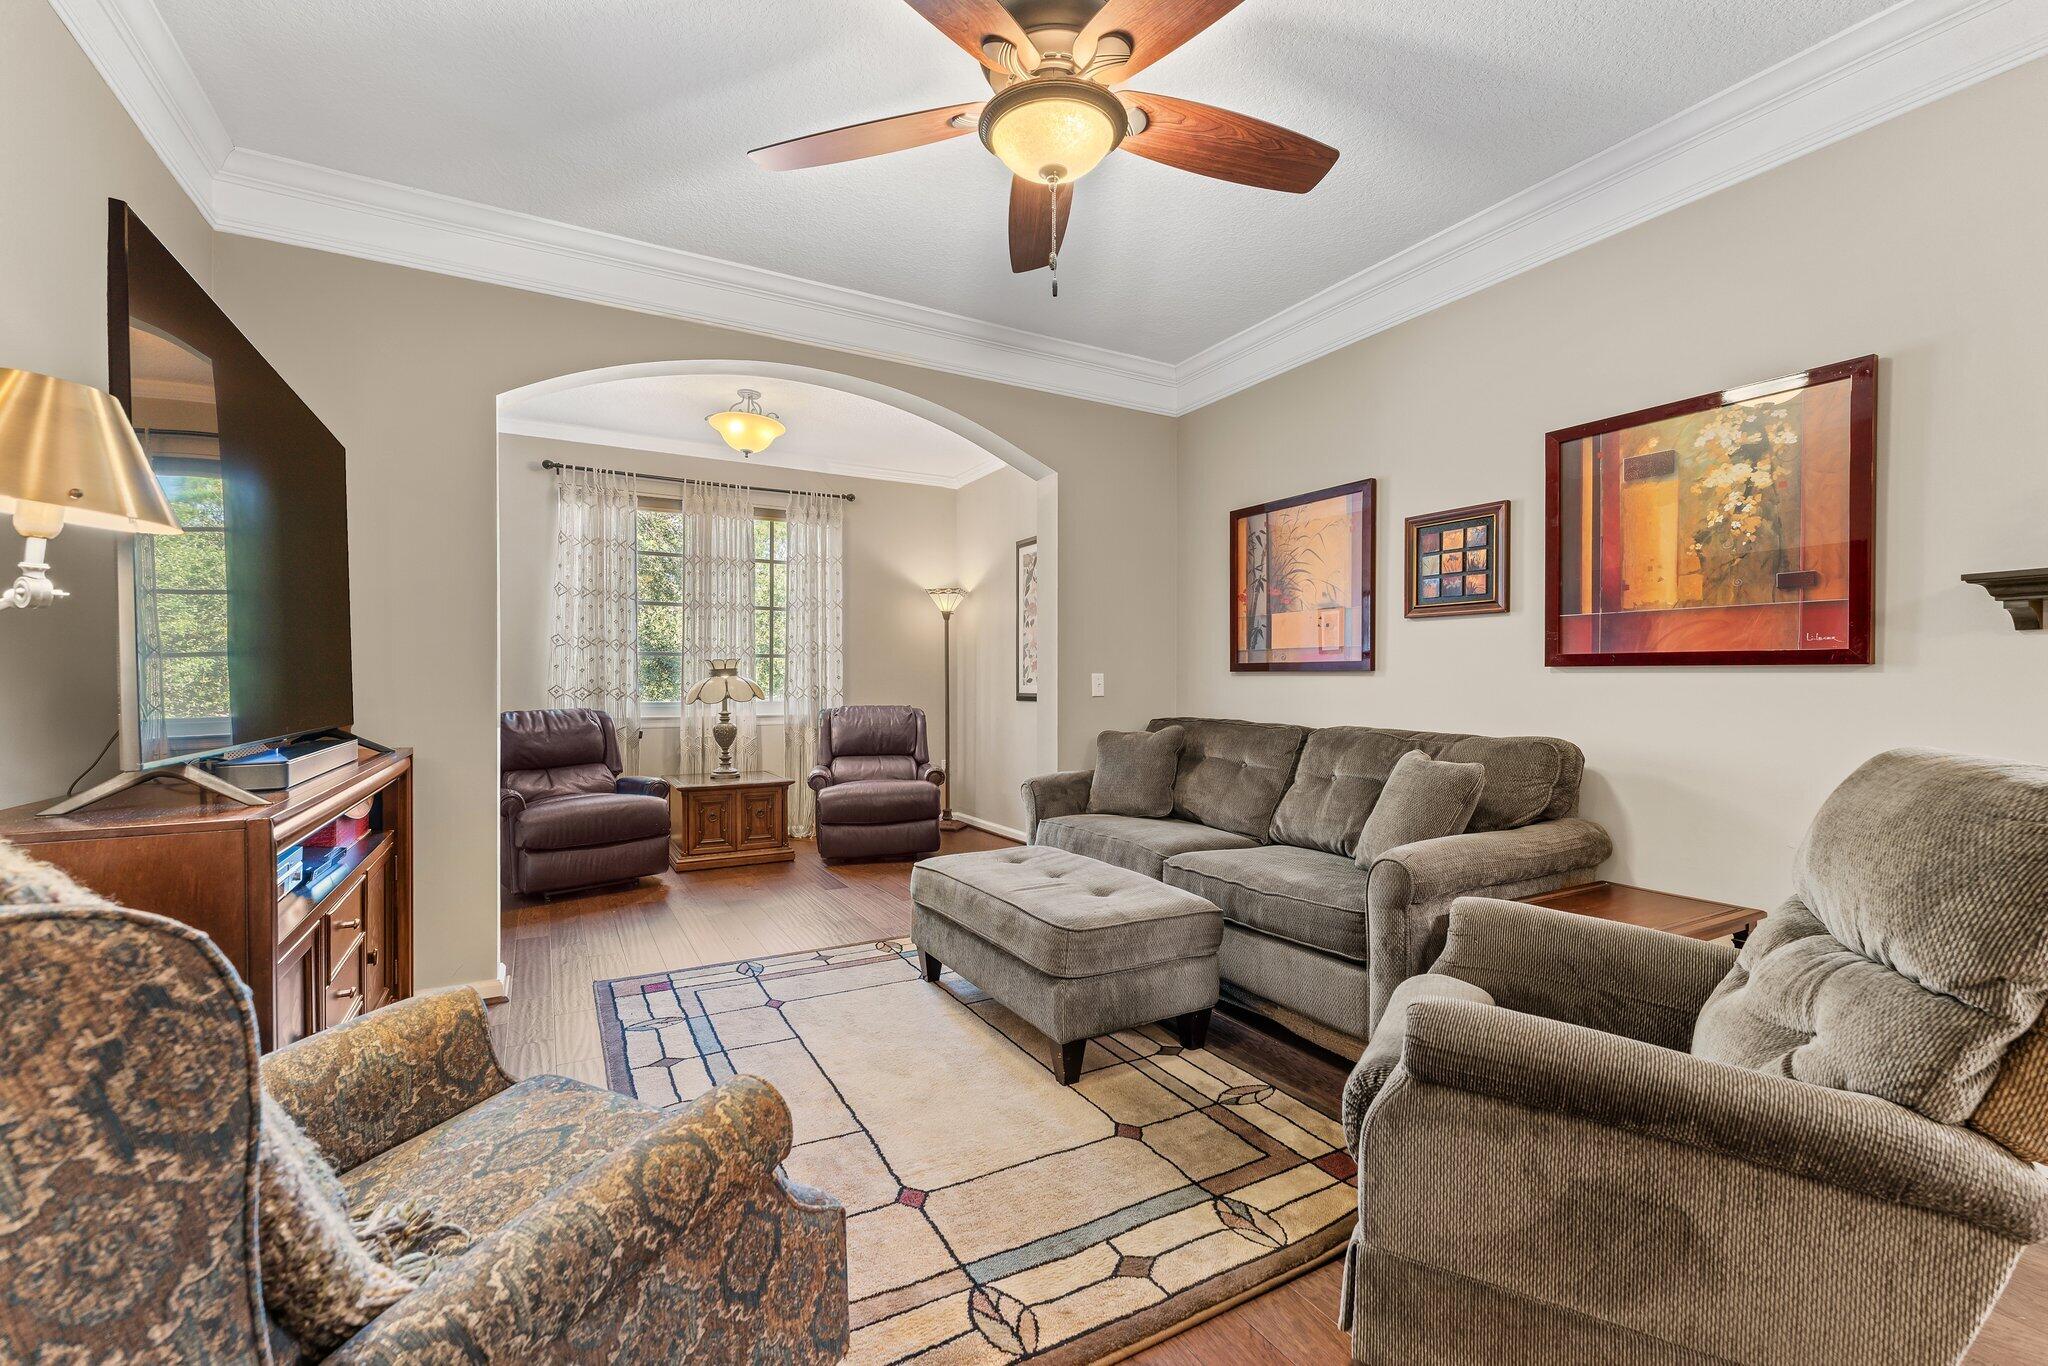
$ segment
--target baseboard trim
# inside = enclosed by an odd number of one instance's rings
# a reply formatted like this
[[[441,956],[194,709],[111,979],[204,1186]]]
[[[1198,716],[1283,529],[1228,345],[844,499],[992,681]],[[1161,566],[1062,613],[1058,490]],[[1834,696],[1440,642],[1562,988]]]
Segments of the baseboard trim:
[[[1027,841],[1024,832],[956,810],[951,813],[954,819],[975,828],[1023,843]]]

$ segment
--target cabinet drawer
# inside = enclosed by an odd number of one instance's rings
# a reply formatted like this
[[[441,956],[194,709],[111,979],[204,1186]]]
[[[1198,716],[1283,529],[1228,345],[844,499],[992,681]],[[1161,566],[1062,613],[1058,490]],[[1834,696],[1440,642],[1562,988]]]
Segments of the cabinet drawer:
[[[363,936],[358,931],[350,941],[333,941],[339,945],[335,956],[329,958],[330,967],[326,989],[323,1027],[330,1027],[352,1016],[362,1005]]]

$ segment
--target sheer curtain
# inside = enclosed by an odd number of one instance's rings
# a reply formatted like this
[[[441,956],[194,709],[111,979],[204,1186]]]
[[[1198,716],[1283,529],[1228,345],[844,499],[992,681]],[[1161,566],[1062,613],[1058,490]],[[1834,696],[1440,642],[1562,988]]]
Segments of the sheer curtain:
[[[684,694],[710,674],[713,659],[739,659],[741,676],[753,676],[754,596],[753,525],[755,494],[740,486],[692,482],[683,485],[684,540],[681,684]],[[676,772],[703,775],[716,766],[718,752],[710,732],[717,719],[716,706],[683,705],[679,737],[681,752]],[[731,710],[740,734],[733,751],[736,764],[744,771],[761,768],[761,748],[754,705],[736,703]]]
[[[639,746],[640,704],[637,671],[635,543],[637,488],[633,475],[564,466],[555,470],[556,530],[548,697],[558,706],[600,708],[614,717],[627,769],[635,769]]]
[[[784,774],[793,778],[789,808],[791,834],[801,838],[814,833],[816,800],[806,781],[816,759],[820,713],[843,703],[843,571],[844,501],[835,497],[800,492],[790,497],[786,523],[787,569],[785,635],[787,653],[784,728]]]

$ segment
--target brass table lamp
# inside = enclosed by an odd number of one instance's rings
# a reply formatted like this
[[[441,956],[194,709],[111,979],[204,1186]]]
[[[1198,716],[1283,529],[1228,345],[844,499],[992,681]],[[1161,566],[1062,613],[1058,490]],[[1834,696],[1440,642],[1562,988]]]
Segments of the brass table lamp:
[[[766,695],[757,684],[737,674],[738,659],[712,660],[710,676],[692,688],[685,701],[691,704],[718,702],[720,707],[719,718],[712,728],[712,736],[720,751],[718,764],[708,776],[714,780],[734,780],[741,774],[733,759],[732,746],[738,735],[738,727],[732,722],[729,709],[730,703],[756,700]]]

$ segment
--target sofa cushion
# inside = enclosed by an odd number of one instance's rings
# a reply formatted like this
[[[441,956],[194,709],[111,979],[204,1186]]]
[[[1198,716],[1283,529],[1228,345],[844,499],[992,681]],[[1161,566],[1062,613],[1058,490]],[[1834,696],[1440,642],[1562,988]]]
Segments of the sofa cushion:
[[[662,798],[629,794],[607,793],[556,798],[532,804],[514,818],[513,837],[518,848],[529,850],[575,849],[667,835],[669,828],[669,804]]]
[[[1692,1047],[1697,1056],[1891,1100],[1944,1124],[1970,1120],[1992,1090],[2028,1080],[2001,1074],[2045,1065],[2039,1051],[2013,1048],[2040,1019],[2048,993],[2048,768],[1918,750],[1897,750],[1872,758],[1839,786],[1818,812],[1795,862],[1795,896],[1759,926],[1698,1017]],[[2048,1107],[2018,1110],[2020,1131],[2005,1127],[2002,1106],[1986,1112],[1987,1133],[2015,1149],[2048,1147]]]
[[[906,753],[882,755],[836,755],[829,768],[836,782],[856,782],[878,780],[919,780],[918,765],[910,755]]]
[[[917,905],[1054,978],[1077,979],[1129,971],[1185,958],[1214,956],[1221,937],[1221,916],[1210,902],[1136,873],[1055,848],[1027,847],[947,855],[924,860],[912,872],[912,898]]]
[[[1289,785],[1307,730],[1299,726],[1197,718],[1157,718],[1147,728],[1156,732],[1175,725],[1185,732],[1175,780],[1173,816],[1259,840],[1265,837],[1278,803]]]
[[[1356,855],[1357,864],[1364,869],[1389,850],[1411,843],[1465,833],[1481,797],[1487,773],[1481,764],[1435,760],[1419,751],[1410,751],[1398,760],[1360,833]]]
[[[1577,745],[1550,736],[1494,737],[1357,727],[1322,727],[1308,735],[1294,778],[1275,812],[1268,836],[1272,841],[1344,853],[1355,853],[1357,836],[1400,756],[1413,750],[1446,761],[1480,763],[1486,770],[1486,782],[1469,828],[1475,831],[1509,829],[1569,815],[1575,810],[1585,761]]]
[[[614,793],[617,779],[613,771],[601,762],[549,768],[506,770],[501,775],[501,787],[516,793],[530,805],[561,797]]]
[[[818,820],[834,825],[868,825],[939,819],[941,793],[937,785],[923,780],[877,779],[835,783],[819,790],[817,797]]]
[[[1034,844],[1063,849],[1161,879],[1167,857],[1191,851],[1254,848],[1257,842],[1248,837],[1186,821],[1119,816],[1082,814],[1044,819],[1038,824]]]
[[[1100,732],[1097,742],[1097,758],[1088,798],[1087,812],[1163,819],[1171,814],[1178,761],[1185,733],[1179,726],[1169,726],[1148,732]]]
[[[608,726],[606,713],[593,708],[562,708],[502,712],[501,717],[501,771],[545,770],[586,765],[606,766],[609,772],[619,768],[615,726]]]
[[[341,1178],[354,1208],[369,1209],[405,1201],[429,1206],[438,1219],[459,1226],[476,1240],[507,1223],[528,1206],[654,1125],[660,1112],[641,1102],[561,1076],[539,1076],[527,1079],[345,1173]],[[651,1046],[660,1041],[648,1033],[639,1037]]]
[[[848,705],[834,709],[831,714],[830,731],[831,750],[835,758],[847,756],[911,756],[918,751],[920,713],[916,708],[899,705]]]
[[[1219,907],[1227,920],[1297,943],[1362,963],[1369,960],[1369,933],[1366,896],[1369,874],[1345,856],[1284,845],[1271,845],[1242,850],[1205,851],[1177,855],[1166,861],[1165,878],[1169,884],[1199,894]]]

